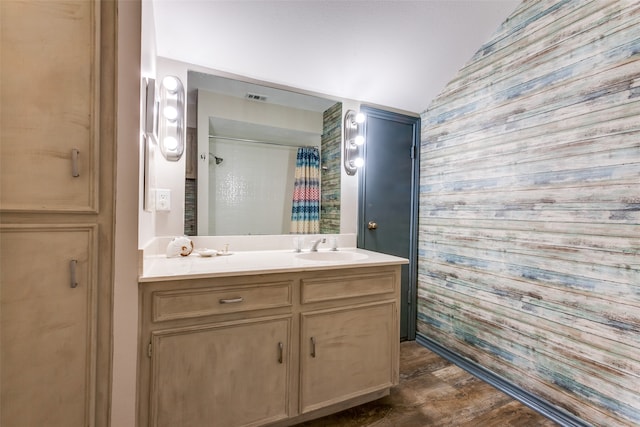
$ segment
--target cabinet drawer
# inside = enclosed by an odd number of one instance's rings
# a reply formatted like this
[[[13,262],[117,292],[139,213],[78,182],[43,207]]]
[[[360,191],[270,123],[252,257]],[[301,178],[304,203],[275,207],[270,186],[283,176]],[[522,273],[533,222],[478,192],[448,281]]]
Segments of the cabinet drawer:
[[[387,272],[379,272],[367,274],[338,276],[322,278],[315,278],[303,279],[301,285],[301,303],[309,303],[354,297],[374,295],[390,293],[394,292],[396,276],[391,270]]]
[[[288,306],[292,305],[292,281],[283,281],[271,283],[244,285],[238,285],[223,287],[169,291],[153,292],[153,318],[154,322],[238,312]]]

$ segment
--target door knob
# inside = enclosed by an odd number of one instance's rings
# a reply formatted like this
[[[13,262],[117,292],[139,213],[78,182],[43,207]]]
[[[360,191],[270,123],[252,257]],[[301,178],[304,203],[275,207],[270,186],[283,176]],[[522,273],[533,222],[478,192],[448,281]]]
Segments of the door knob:
[[[368,229],[370,230],[374,230],[378,228],[377,223],[373,221],[369,221],[368,224]]]

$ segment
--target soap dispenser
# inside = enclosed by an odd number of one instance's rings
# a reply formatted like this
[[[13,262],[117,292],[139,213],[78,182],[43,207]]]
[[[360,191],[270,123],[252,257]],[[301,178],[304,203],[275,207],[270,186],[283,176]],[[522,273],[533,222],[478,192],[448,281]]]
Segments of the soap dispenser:
[[[338,251],[338,241],[337,236],[332,236],[330,240],[331,251]]]

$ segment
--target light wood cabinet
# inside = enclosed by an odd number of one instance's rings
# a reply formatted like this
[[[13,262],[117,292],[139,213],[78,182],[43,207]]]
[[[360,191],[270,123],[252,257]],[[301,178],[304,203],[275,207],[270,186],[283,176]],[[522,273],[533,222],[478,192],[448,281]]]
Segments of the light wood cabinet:
[[[51,0],[38,2],[27,0],[2,0],[0,4],[0,88],[0,241],[0,424],[4,427],[104,427],[109,423],[113,225],[115,53],[116,2]]]
[[[362,306],[349,306],[341,308],[302,314],[302,325],[300,383],[300,402],[301,412],[305,413],[361,395],[391,387],[394,383],[394,348],[391,342],[397,325],[394,302],[385,302]]]
[[[286,277],[279,276],[274,278],[232,278],[176,281],[152,284],[141,284],[142,322],[140,354],[141,360],[140,381],[141,407],[139,425],[162,427],[189,426],[220,426],[237,427],[259,426],[288,418],[291,384],[293,337],[293,322],[292,305],[293,281]]]
[[[291,317],[285,317],[205,325],[153,332],[151,340],[151,425],[161,427],[218,425],[223,426],[256,426],[286,418],[289,388],[290,338]]]
[[[200,425],[219,427],[260,426],[286,426],[341,410],[388,394],[390,388],[398,382],[399,350],[398,302],[400,266],[384,266],[308,272],[298,272],[204,279],[192,279],[140,284],[142,310],[139,383],[139,425],[158,427]]]
[[[2,226],[0,236],[0,291],[1,299],[0,316],[2,328],[1,341],[2,352],[0,393],[2,397],[2,410],[0,414],[0,426],[85,426],[93,424],[93,412],[96,357],[95,333],[96,329],[95,256],[96,230],[94,226],[81,227],[65,226]]]
[[[96,1],[52,1],[40,2],[12,0],[0,2],[2,67],[1,128],[0,163],[2,171],[0,186],[0,207],[6,211],[58,211],[95,212],[97,207],[99,120],[100,112],[100,3]]]

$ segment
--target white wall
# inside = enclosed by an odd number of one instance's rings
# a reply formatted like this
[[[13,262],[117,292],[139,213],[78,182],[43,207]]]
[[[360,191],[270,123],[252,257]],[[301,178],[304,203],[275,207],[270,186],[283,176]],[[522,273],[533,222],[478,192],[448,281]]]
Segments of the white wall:
[[[138,296],[138,237],[139,187],[135,185],[139,177],[139,154],[141,105],[140,66],[141,59],[140,40],[141,7],[140,2],[118,1],[117,41],[117,119],[116,141],[117,145],[116,160],[115,242],[114,255],[113,318],[112,386],[111,391],[111,426],[124,427],[135,427],[136,403]],[[152,65],[149,61],[144,61],[148,65]],[[144,216],[140,215],[141,222]]]
[[[152,2],[144,2],[142,9],[141,23],[136,24],[140,28],[141,26],[141,40],[140,47],[141,51],[140,66],[141,79],[147,78],[156,79],[156,40],[155,27]],[[139,180],[139,191],[138,240],[141,247],[155,236],[155,214],[151,211],[145,211],[143,208],[144,182],[142,174]],[[139,169],[141,174],[145,169],[145,147],[144,140],[141,139],[139,146]],[[152,180],[155,176],[155,161],[151,159],[148,163],[151,172],[147,177],[147,181]],[[126,10],[121,1],[118,9]],[[150,155],[155,155],[155,150],[151,150]],[[151,182],[151,186],[155,186],[155,182]],[[144,138],[141,134],[140,138]]]
[[[145,147],[145,136],[141,135],[139,168],[141,175],[139,181],[140,200],[139,207],[139,231],[138,235],[139,247],[143,247],[152,239],[157,236],[183,235],[184,230],[184,214],[185,186],[184,180],[186,160],[185,155],[177,162],[167,161],[162,155],[156,142],[151,139],[147,138]],[[165,76],[174,75],[181,80],[186,91],[187,77],[186,69],[173,61],[155,57],[155,34],[153,17],[152,2],[144,2],[142,14],[142,39],[141,72],[142,78],[150,78],[156,80],[156,88]],[[169,189],[171,196],[170,212],[156,212],[154,205],[156,189]],[[143,200],[146,196],[148,208],[144,209]],[[145,163],[148,173],[144,177]],[[184,130],[186,142],[186,127]],[[145,193],[145,178],[147,188]]]

